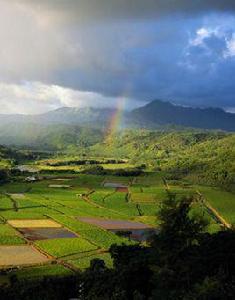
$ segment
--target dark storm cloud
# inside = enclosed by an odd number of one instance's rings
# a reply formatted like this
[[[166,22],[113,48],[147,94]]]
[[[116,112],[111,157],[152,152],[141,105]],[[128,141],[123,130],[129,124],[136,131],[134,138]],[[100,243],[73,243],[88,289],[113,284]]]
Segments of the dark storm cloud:
[[[76,17],[77,21],[89,19],[90,22],[92,20],[99,21],[95,18],[122,18],[149,18],[158,16],[162,14],[183,13],[187,13],[191,14],[206,11],[229,11],[227,12],[235,11],[235,2],[232,0],[161,0],[85,0],[42,0],[34,2],[30,0],[23,0],[26,4],[36,7],[38,10],[45,9],[51,13],[60,13],[62,18],[70,15],[70,21],[72,16]]]
[[[44,1],[14,0],[10,1],[0,0],[0,104],[0,109],[11,110],[21,107],[21,111],[35,112],[39,109],[44,110],[62,105],[83,105],[87,104],[112,105],[120,96],[129,99],[129,106],[143,103],[159,98],[187,105],[234,107],[235,81],[235,1],[157,0],[106,0],[62,0]]]

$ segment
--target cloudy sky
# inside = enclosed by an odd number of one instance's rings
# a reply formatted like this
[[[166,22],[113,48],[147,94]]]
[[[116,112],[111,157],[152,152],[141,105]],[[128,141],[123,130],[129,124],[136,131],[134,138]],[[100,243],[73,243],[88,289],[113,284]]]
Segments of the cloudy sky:
[[[155,99],[169,100],[178,104],[196,106],[217,106],[235,112],[235,0],[229,0],[122,0],[0,0],[0,113],[39,113],[63,106],[114,106],[123,98],[127,108],[139,106]]]

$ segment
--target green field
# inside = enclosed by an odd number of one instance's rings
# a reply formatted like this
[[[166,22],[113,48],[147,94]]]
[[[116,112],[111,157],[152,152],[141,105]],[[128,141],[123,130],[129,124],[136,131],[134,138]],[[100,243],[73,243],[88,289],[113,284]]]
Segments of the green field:
[[[74,270],[87,268],[93,258],[102,258],[110,268],[113,262],[107,251],[112,244],[124,244],[136,243],[136,241],[119,236],[112,232],[81,221],[79,217],[89,217],[138,222],[157,227],[158,223],[156,215],[162,200],[166,199],[167,193],[161,174],[152,172],[135,177],[125,177],[109,175],[93,175],[66,173],[58,173],[52,174],[42,173],[39,181],[26,183],[23,176],[15,182],[0,185],[0,245],[18,245],[30,243],[35,246],[36,250],[41,252],[49,257],[50,261],[40,266],[34,265],[27,267],[23,265],[14,273],[20,278],[34,278],[46,276],[69,276]],[[169,182],[169,190],[176,194],[178,198],[195,194],[198,189],[211,204],[228,222],[233,223],[235,219],[232,213],[235,207],[234,194],[210,187],[187,185],[180,182]],[[58,238],[30,241],[19,232],[18,228],[14,228],[8,224],[8,220],[52,220],[78,236],[74,238]],[[220,228],[206,213],[200,204],[195,204],[195,211],[207,217],[211,222],[209,230],[214,231]],[[121,192],[112,187],[105,187],[104,182],[116,183],[124,185],[128,188],[128,192]]]

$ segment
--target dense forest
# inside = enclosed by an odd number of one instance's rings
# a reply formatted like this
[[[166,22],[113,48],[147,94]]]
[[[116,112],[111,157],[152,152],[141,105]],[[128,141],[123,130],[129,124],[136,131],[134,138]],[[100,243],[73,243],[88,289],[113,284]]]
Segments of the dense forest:
[[[154,170],[164,171],[173,179],[187,178],[193,181],[207,184],[218,185],[224,188],[229,188],[234,187],[235,182],[235,135],[220,132],[186,131],[172,131],[168,132],[143,130],[141,131],[126,131],[119,135],[115,135],[110,142],[96,144],[88,149],[93,155],[101,153],[109,156],[124,157],[128,158],[131,163],[136,164],[144,164]]]

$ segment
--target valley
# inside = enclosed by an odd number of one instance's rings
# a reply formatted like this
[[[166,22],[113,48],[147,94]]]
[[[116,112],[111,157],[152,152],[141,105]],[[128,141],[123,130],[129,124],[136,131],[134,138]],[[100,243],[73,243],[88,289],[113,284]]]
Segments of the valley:
[[[176,204],[185,199],[194,199],[190,208],[191,217],[203,218],[207,224],[206,229],[207,234],[216,234],[223,230],[230,230],[235,222],[234,214],[235,206],[235,135],[231,132],[183,127],[183,128],[164,126],[158,129],[133,127],[129,128],[114,128],[105,118],[106,114],[96,112],[96,120],[93,110],[87,109],[80,124],[76,118],[82,114],[80,110],[58,110],[54,118],[49,114],[51,122],[42,123],[36,117],[33,124],[19,116],[18,121],[7,128],[5,123],[3,134],[0,127],[0,141],[5,145],[0,148],[0,283],[9,287],[13,279],[22,284],[24,281],[41,282],[46,278],[53,280],[69,280],[86,269],[97,259],[104,261],[107,267],[112,271],[114,262],[110,249],[115,245],[149,247],[154,237],[157,236],[162,225],[159,214],[167,200],[172,198]],[[88,116],[98,122],[96,127],[86,124]],[[46,116],[41,116],[42,120],[46,121]]]
[[[9,181],[0,186],[0,250],[1,256],[0,263],[1,269],[6,271],[0,277],[4,283],[14,274],[20,280],[30,278],[39,279],[45,276],[69,276],[78,270],[89,267],[90,261],[95,258],[103,259],[108,266],[112,267],[112,260],[108,251],[109,247],[113,244],[125,244],[146,243],[149,237],[158,227],[158,220],[156,216],[163,200],[167,198],[169,192],[176,195],[179,200],[182,196],[195,196],[195,201],[193,207],[193,213],[203,215],[209,221],[208,232],[216,232],[225,226],[210,214],[198,196],[198,190],[203,197],[226,221],[230,225],[234,223],[235,200],[233,191],[222,191],[221,188],[197,184],[186,178],[174,179],[164,171],[151,170],[150,166],[139,168],[141,172],[136,175],[131,174],[139,167],[132,161],[131,165],[127,159],[93,157],[89,159],[65,157],[38,160],[31,160],[30,164],[24,166],[22,170]],[[17,260],[13,259],[17,253]],[[122,171],[126,172],[123,177]]]

